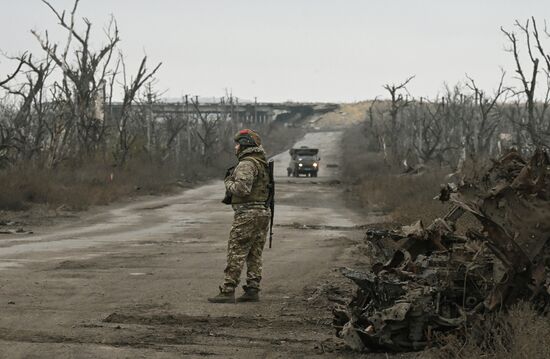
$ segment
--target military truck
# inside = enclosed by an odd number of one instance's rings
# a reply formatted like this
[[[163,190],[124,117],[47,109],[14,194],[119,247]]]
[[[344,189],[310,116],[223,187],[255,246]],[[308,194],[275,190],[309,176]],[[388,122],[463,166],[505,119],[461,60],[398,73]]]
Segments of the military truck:
[[[290,176],[297,177],[301,174],[312,177],[317,177],[319,167],[319,163],[320,159],[318,155],[319,150],[315,148],[310,148],[306,146],[303,146],[299,148],[293,148],[289,151],[291,158],[290,162],[287,168],[287,174],[290,178]]]

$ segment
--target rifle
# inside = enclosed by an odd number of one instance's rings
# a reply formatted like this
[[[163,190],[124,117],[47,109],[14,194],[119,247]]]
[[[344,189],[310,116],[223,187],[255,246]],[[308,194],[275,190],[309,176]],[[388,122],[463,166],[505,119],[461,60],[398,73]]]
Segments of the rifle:
[[[269,178],[268,191],[269,191],[268,198],[266,202],[266,206],[270,208],[271,212],[269,235],[269,248],[272,248],[273,226],[274,217],[275,201],[275,193],[274,170],[274,161],[270,160],[268,163],[268,174]]]
[[[231,204],[232,199],[232,195],[227,190],[225,193],[224,199],[223,197],[222,203],[229,205]],[[233,174],[235,167],[236,166],[231,166],[233,167],[228,168],[225,175],[224,179],[225,179]]]

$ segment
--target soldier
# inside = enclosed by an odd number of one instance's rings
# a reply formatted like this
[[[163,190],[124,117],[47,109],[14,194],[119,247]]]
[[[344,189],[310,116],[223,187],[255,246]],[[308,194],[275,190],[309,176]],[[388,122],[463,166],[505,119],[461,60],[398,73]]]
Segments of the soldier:
[[[265,205],[269,195],[269,180],[266,156],[261,144],[261,139],[257,133],[247,128],[238,132],[235,136],[235,152],[239,162],[232,172],[228,171],[224,182],[227,193],[226,197],[231,196],[230,202],[234,211],[234,221],[230,232],[228,244],[227,263],[224,282],[217,296],[208,298],[208,301],[215,303],[235,303],[235,289],[239,283],[241,273],[245,262],[247,266],[247,276],[246,285],[243,286],[245,293],[236,300],[240,302],[246,302],[259,301],[259,296],[262,267],[262,254],[267,234],[270,217],[270,209]]]

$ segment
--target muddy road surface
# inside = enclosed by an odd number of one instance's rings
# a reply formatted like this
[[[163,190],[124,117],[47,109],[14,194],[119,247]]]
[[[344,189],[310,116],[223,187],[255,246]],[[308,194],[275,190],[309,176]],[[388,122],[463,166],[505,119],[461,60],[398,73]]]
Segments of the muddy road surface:
[[[82,218],[53,228],[38,228],[33,235],[1,235],[0,240],[0,358],[172,358],[187,357],[262,358],[315,357],[324,352],[333,335],[330,325],[331,314],[321,300],[329,278],[336,276],[334,269],[351,261],[347,248],[363,233],[355,227],[370,222],[345,206],[342,187],[338,184],[339,168],[330,165],[338,163],[340,132],[308,133],[299,144],[320,148],[321,166],[318,178],[287,178],[288,152],[276,156],[277,204],[273,248],[264,251],[264,276],[261,302],[246,304],[210,304],[205,299],[217,293],[225,265],[226,243],[232,219],[231,208],[220,203],[223,193],[223,182],[216,181],[174,196],[143,199],[127,204],[96,209]],[[324,353],[329,358],[336,353]]]

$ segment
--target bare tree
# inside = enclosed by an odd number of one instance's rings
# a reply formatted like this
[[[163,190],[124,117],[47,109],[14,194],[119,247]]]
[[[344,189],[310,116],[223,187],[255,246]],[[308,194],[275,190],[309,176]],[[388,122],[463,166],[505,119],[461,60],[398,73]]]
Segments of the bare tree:
[[[139,90],[145,83],[151,79],[161,66],[161,63],[157,64],[150,72],[147,68],[147,57],[144,57],[141,62],[135,77],[128,79],[125,62],[122,54],[120,58],[122,64],[123,72],[123,82],[124,95],[122,103],[120,116],[117,120],[117,147],[114,154],[117,164],[120,166],[124,165],[128,157],[130,149],[136,138],[136,135],[129,130],[129,123],[131,120],[131,109],[137,94]]]
[[[546,144],[550,131],[550,125],[546,115],[546,111],[550,102],[550,78],[550,63],[549,56],[543,49],[538,28],[534,17],[522,24],[516,20],[515,26],[523,36],[531,68],[530,75],[527,70],[520,57],[519,42],[517,35],[512,31],[508,31],[503,28],[501,30],[510,42],[511,46],[508,50],[513,56],[515,61],[516,67],[515,71],[522,87],[518,94],[522,94],[525,98],[525,105],[527,114],[526,119],[519,118],[513,119],[519,131],[524,130],[527,132],[533,145],[538,146]],[[547,89],[543,101],[541,110],[537,110],[536,90],[538,81],[540,58],[534,50],[538,50],[538,53],[546,63],[547,67],[545,71]]]
[[[6,77],[4,80],[0,80],[0,87],[2,87],[7,84],[15,78],[21,70],[24,64],[24,60],[26,60],[27,56],[27,54],[25,53],[19,57],[20,60],[17,67],[16,67],[15,71],[8,75]]]
[[[437,101],[434,103],[425,103],[422,99],[419,105],[415,106],[415,110],[412,111],[413,115],[411,119],[413,123],[414,133],[412,143],[415,149],[421,163],[432,161],[442,151],[441,147],[445,134],[443,124],[446,115],[445,110],[445,102],[443,98],[442,101]],[[416,107],[420,107],[420,113],[416,112]]]
[[[12,160],[10,152],[13,150],[17,150],[16,141],[16,135],[15,130],[8,120],[17,117],[17,110],[13,109],[13,106],[7,106],[3,100],[0,109],[0,166],[3,167],[11,163]],[[24,62],[27,58],[27,54],[25,53],[20,58],[17,67],[11,74],[7,75],[5,79],[0,81],[0,87],[9,92],[11,88],[7,86],[11,81],[15,79],[22,69]]]
[[[47,58],[42,61],[34,62],[32,55],[26,56],[26,54],[12,59],[19,62],[19,68],[24,76],[24,82],[10,85],[5,83],[2,87],[10,94],[16,96],[19,100],[17,109],[8,122],[4,121],[3,126],[11,126],[14,137],[12,147],[16,149],[18,154],[25,160],[31,160],[34,156],[40,152],[44,134],[46,133],[45,127],[46,113],[44,96],[46,79],[51,73],[53,68],[51,59]],[[20,65],[24,65],[23,69]]]
[[[390,105],[389,114],[390,118],[385,132],[390,141],[390,149],[392,157],[392,160],[396,161],[400,160],[399,155],[399,139],[403,123],[398,119],[401,113],[411,102],[408,96],[408,92],[406,87],[416,76],[410,76],[404,81],[398,84],[387,84],[382,87],[387,90],[390,95]],[[403,92],[405,92],[405,96],[403,96]]]
[[[198,102],[198,97],[194,100],[190,99],[197,115],[197,117],[199,122],[195,132],[197,136],[200,140],[202,148],[202,154],[204,163],[207,164],[210,162],[211,158],[212,147],[219,141],[219,137],[217,135],[216,130],[218,126],[221,122],[221,116],[217,113],[214,118],[201,112]]]
[[[500,113],[497,109],[497,102],[509,91],[503,85],[506,72],[502,71],[498,86],[491,97],[486,95],[485,92],[478,87],[474,79],[467,75],[468,82],[466,85],[474,94],[474,104],[476,109],[472,117],[463,122],[468,131],[465,137],[468,152],[474,157],[490,155],[491,144],[495,139],[495,133],[501,121]]]
[[[96,100],[103,97],[100,93],[103,88],[115,47],[120,40],[116,23],[113,18],[106,31],[107,43],[97,51],[92,50],[90,40],[92,25],[88,19],[83,19],[85,30],[80,34],[76,29],[75,17],[78,8],[79,0],[75,0],[73,8],[67,17],[66,11],[60,13],[47,0],[42,0],[57,18],[61,27],[66,30],[68,36],[62,51],[59,51],[59,45],[51,42],[48,36],[48,32],[42,35],[35,31],[31,31],[39,42],[42,48],[62,71],[63,77],[61,83],[56,84],[60,94],[64,95],[64,99],[71,110],[76,129],[76,133],[81,153],[90,155],[97,149],[104,136],[105,130],[101,119],[97,118],[96,107]]]

